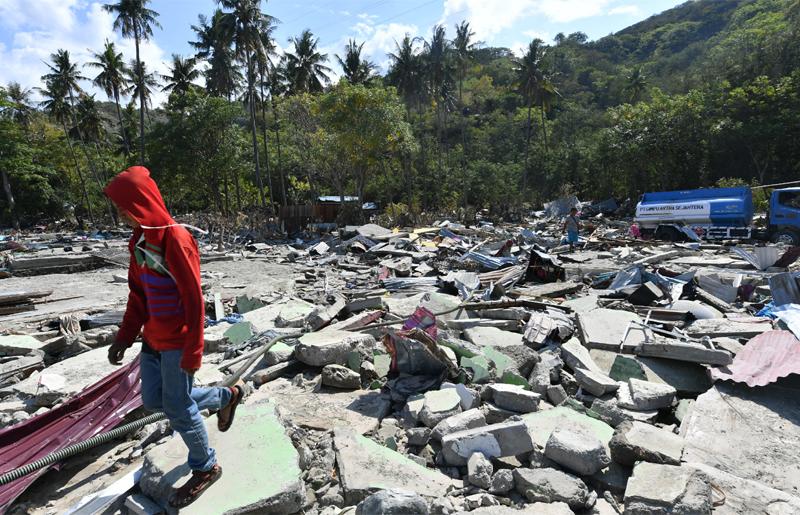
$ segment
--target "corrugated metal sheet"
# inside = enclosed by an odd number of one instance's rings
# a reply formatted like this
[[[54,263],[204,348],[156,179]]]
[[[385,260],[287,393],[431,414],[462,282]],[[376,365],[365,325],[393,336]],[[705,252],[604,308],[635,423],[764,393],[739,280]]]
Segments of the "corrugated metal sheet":
[[[137,358],[81,392],[71,399],[47,412],[0,431],[0,473],[5,473],[57,451],[113,428],[128,414],[141,406],[139,362]],[[46,467],[24,477],[0,487],[0,513],[4,512],[13,501],[32,483],[50,468]]]
[[[800,341],[789,331],[767,331],[751,339],[735,357],[732,364],[726,368],[711,369],[712,378],[720,380],[731,380],[737,382],[743,382],[752,387],[759,386],[765,386],[791,374],[800,374]]]

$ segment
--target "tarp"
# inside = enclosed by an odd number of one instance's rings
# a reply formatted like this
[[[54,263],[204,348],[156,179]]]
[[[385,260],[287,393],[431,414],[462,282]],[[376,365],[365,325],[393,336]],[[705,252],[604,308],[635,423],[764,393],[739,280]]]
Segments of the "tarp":
[[[42,414],[0,431],[0,475],[113,428],[127,415],[141,406],[139,359],[137,358],[84,390],[66,402]],[[24,490],[51,467],[47,467],[0,487],[0,513],[4,512],[9,506]]]

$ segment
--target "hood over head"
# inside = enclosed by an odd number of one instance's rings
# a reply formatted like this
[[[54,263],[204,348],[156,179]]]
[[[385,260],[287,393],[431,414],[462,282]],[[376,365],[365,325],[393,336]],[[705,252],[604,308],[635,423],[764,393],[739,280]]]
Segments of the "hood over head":
[[[142,225],[154,227],[175,223],[167,210],[160,192],[148,169],[142,166],[133,166],[118,174],[108,185],[104,190],[105,194],[120,208],[128,212],[138,222]]]

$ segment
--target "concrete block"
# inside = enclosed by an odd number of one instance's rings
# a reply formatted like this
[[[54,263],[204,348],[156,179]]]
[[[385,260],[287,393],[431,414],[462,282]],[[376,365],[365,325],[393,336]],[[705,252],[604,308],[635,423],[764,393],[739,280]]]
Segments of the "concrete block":
[[[602,374],[606,373],[595,362],[590,353],[589,349],[583,346],[578,338],[572,338],[560,346],[560,355],[563,361],[571,370],[575,371],[579,368]]]
[[[359,502],[374,492],[385,489],[400,489],[414,492],[425,497],[443,497],[458,483],[439,472],[424,467],[400,454],[356,433],[349,428],[337,427],[334,431],[334,445],[339,472],[339,476],[346,503],[351,505]]]
[[[564,389],[561,385],[552,385],[547,388],[547,396],[548,400],[552,405],[557,406],[559,405],[568,399],[568,395]]]
[[[492,477],[489,489],[490,493],[497,494],[505,494],[514,489],[514,484],[513,471],[509,469],[504,469],[496,471]]]
[[[614,433],[614,429],[602,421],[585,415],[565,406],[561,406],[525,415],[522,418],[534,439],[540,445],[544,445],[549,439],[555,429],[561,427],[570,427],[591,434],[603,443],[606,448]]]
[[[489,385],[487,389],[490,397],[496,406],[505,409],[521,413],[529,413],[537,411],[541,396],[516,385],[498,384]]]
[[[616,398],[614,399],[595,399],[592,404],[591,408],[604,422],[612,427],[616,427],[627,421],[637,421],[650,423],[654,422],[658,415],[658,410],[642,411],[636,411],[625,409],[620,407]],[[623,388],[627,389],[627,384],[623,384]]]
[[[660,409],[670,407],[675,399],[676,391],[673,387],[666,385],[631,378],[627,384],[627,388],[621,387],[618,391],[618,400],[621,407],[638,411],[647,411]],[[629,392],[630,398],[627,397]]]
[[[300,338],[298,343],[295,347],[295,355],[298,360],[308,365],[320,367],[331,364],[337,364],[342,365],[346,364],[348,356],[353,350],[362,350],[366,353],[371,353],[376,343],[372,335],[331,330],[305,334]]]
[[[474,408],[458,414],[448,417],[437,424],[430,433],[430,437],[437,441],[441,441],[443,437],[454,432],[486,426],[487,424],[484,414],[479,408]]]
[[[133,494],[125,499],[124,507],[133,515],[160,515],[166,513],[162,507],[148,497],[142,494]]]
[[[534,448],[534,442],[525,423],[521,421],[505,422],[449,434],[442,439],[442,455],[446,464],[460,466],[466,465],[469,458],[474,452],[480,452],[490,459],[501,457],[515,456],[531,452]]]
[[[643,461],[660,464],[680,465],[684,444],[683,438],[667,430],[641,422],[625,422],[618,426],[612,439],[609,444],[612,460],[623,465],[633,466],[636,462]]]
[[[440,389],[446,389],[451,388],[456,390],[460,397],[462,410],[465,411],[476,408],[480,405],[480,394],[475,390],[467,387],[461,383],[456,384],[445,382],[441,385]]]
[[[407,440],[407,445],[412,446],[422,447],[428,444],[429,440],[431,436],[431,429],[426,427],[416,427],[414,428],[410,428],[406,430]]]
[[[558,428],[551,433],[545,448],[545,456],[562,466],[580,475],[587,476],[594,474],[607,467],[610,463],[610,459],[604,445],[598,438],[591,434],[566,428]]]
[[[590,508],[594,503],[595,497],[591,495],[589,489],[583,481],[572,475],[550,468],[531,469],[519,468],[514,471],[515,488],[518,492],[532,502],[542,502],[546,503],[561,502],[566,503],[570,508],[579,510]]]
[[[626,329],[631,321],[642,322],[641,318],[637,314],[626,311],[609,309],[597,309],[584,313],[578,314],[579,325],[583,333],[583,342],[593,349],[597,348],[616,351],[622,350],[626,352],[631,352],[641,343],[646,340],[646,336],[652,337],[651,331],[637,327],[631,329],[625,338]]]
[[[626,514],[639,515],[663,513],[712,514],[712,496],[711,487],[702,474],[687,467],[655,464],[641,461],[634,469],[633,475],[629,481],[624,498]]]
[[[339,365],[326,365],[322,371],[322,385],[343,389],[361,389],[361,378],[360,374],[346,367]]]
[[[452,389],[444,389],[446,390],[430,391],[425,393],[423,406],[419,414],[419,420],[429,428],[433,428],[442,421],[461,412],[461,399],[456,390]]]
[[[493,465],[482,453],[476,452],[468,459],[467,468],[467,478],[469,483],[480,488],[487,489],[491,488],[493,469]]]
[[[355,511],[355,515],[398,515],[406,513],[411,514],[428,515],[429,512],[427,503],[422,497],[412,491],[397,489],[387,489],[375,493],[369,496],[359,503]]]
[[[301,480],[297,452],[277,416],[275,405],[271,403],[245,404],[238,408],[234,430],[236,438],[219,433],[216,427],[216,418],[209,418],[206,424],[210,444],[215,450],[224,472],[221,478],[203,494],[202,500],[182,510],[186,514],[206,514],[239,513],[254,511],[292,513],[301,509],[305,499],[305,489]],[[163,506],[167,506],[169,498],[176,487],[181,485],[190,476],[190,470],[186,464],[187,450],[181,438],[177,436],[165,444],[153,448],[145,457],[140,485],[143,493]]]
[[[602,373],[581,368],[575,369],[575,378],[583,390],[597,397],[616,391],[619,387],[618,382]]]

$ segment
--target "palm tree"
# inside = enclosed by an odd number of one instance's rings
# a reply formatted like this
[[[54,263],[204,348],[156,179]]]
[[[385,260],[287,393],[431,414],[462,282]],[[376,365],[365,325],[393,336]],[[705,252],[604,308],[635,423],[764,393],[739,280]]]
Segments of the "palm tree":
[[[149,114],[149,108],[152,104],[151,100],[152,96],[152,90],[159,87],[159,83],[155,73],[147,71],[146,63],[142,62],[138,63],[132,60],[127,70],[127,75],[129,86],[125,93],[130,95],[133,99],[140,99],[140,112],[143,108],[142,114]],[[143,123],[144,116],[140,115],[140,123]],[[140,126],[140,135],[143,132]]]
[[[17,82],[10,82],[6,90],[6,94],[8,99],[12,104],[9,108],[10,115],[13,120],[26,128],[29,124],[32,111],[31,102],[31,90],[23,87]]]
[[[283,96],[287,94],[289,90],[288,83],[288,75],[285,55],[272,69],[269,78],[269,84],[270,96],[274,118],[274,132],[277,155],[277,164],[281,186],[281,201],[283,206],[287,206],[287,198],[285,180],[285,176],[282,164],[281,146],[280,139],[280,121],[278,117],[277,100],[279,96]]]
[[[106,40],[104,50],[99,53],[93,53],[94,60],[84,65],[101,70],[99,74],[93,79],[93,84],[103,90],[109,99],[113,97],[115,102],[120,130],[124,145],[126,155],[130,155],[130,147],[127,132],[124,127],[122,116],[120,100],[120,93],[128,87],[126,75],[127,73],[127,67],[123,59],[122,52],[118,53],[113,42]]]
[[[264,149],[265,166],[271,206],[274,202],[274,192],[272,180],[272,172],[270,164],[269,147],[269,136],[267,112],[267,95],[264,90],[270,91],[270,81],[269,76],[273,67],[272,58],[277,55],[277,48],[273,36],[273,34],[277,27],[277,20],[271,17],[265,21],[260,34],[263,48],[263,53],[259,55],[257,61],[259,76],[260,105],[263,123],[262,124],[262,134]]]
[[[453,41],[453,45],[459,65],[459,104],[463,105],[462,93],[463,89],[463,81],[465,77],[467,65],[472,58],[475,45],[472,41],[472,37],[476,34],[471,29],[468,22],[463,21],[458,25],[456,25],[456,37]]]
[[[538,38],[531,41],[525,54],[520,58],[514,60],[518,84],[521,92],[527,103],[526,147],[525,152],[525,163],[522,180],[522,189],[524,193],[527,188],[527,181],[529,170],[529,153],[532,127],[531,122],[531,113],[533,104],[538,94],[543,78],[542,64],[545,54],[544,42]]]
[[[55,120],[61,123],[70,153],[73,159],[76,171],[82,191],[85,208],[91,222],[94,223],[94,218],[88,196],[87,187],[76,155],[72,143],[67,125],[67,121],[70,117],[71,110],[69,105],[66,101],[67,92],[64,84],[53,80],[46,80],[46,84],[45,88],[39,90],[44,98],[41,104],[43,110],[47,113]]]
[[[330,81],[327,74],[331,72],[330,68],[324,65],[328,58],[326,54],[319,53],[317,49],[318,41],[307,28],[300,36],[289,39],[293,46],[293,52],[286,52],[287,64],[287,72],[293,93],[314,92],[321,92]]]
[[[199,24],[191,26],[197,36],[197,41],[189,42],[197,51],[197,58],[208,60],[209,66],[204,72],[207,91],[212,95],[227,98],[229,102],[238,89],[243,77],[234,63],[235,59],[232,36],[225,26],[225,15],[222,10],[216,9],[210,21],[203,15],[198,16]]]
[[[221,22],[223,29],[231,38],[235,47],[236,55],[245,65],[247,85],[247,99],[251,122],[251,130],[256,177],[262,207],[266,207],[263,182],[261,176],[256,130],[256,108],[255,79],[257,63],[266,53],[261,35],[261,31],[266,27],[274,23],[275,19],[262,12],[260,8],[260,0],[216,0],[225,8],[233,11],[224,13]]]
[[[165,83],[161,90],[175,93],[179,96],[183,96],[191,89],[198,86],[193,83],[200,75],[200,71],[196,69],[196,62],[194,58],[183,58],[179,55],[173,53],[172,58],[172,65],[169,71],[169,75],[162,75],[162,79]]]
[[[439,146],[439,171],[444,169],[444,156],[442,151],[444,147],[444,128],[446,121],[447,105],[452,100],[451,89],[452,72],[451,67],[451,43],[446,38],[446,28],[441,25],[434,25],[430,41],[424,42],[423,64],[429,95],[434,99],[436,110],[437,137]]]
[[[342,69],[346,80],[352,84],[368,84],[374,78],[373,74],[376,68],[375,64],[366,59],[362,59],[361,54],[365,43],[357,44],[355,40],[350,39],[345,47],[345,55],[344,59],[337,55],[336,58]]]
[[[388,81],[397,87],[398,91],[405,101],[407,106],[418,103],[421,95],[423,70],[421,58],[415,46],[417,40],[406,33],[401,42],[395,41],[395,52],[387,54],[392,63],[387,76]]]
[[[114,22],[114,29],[121,31],[123,37],[134,37],[136,54],[135,59],[136,68],[144,68],[140,58],[140,41],[147,40],[153,35],[153,27],[162,28],[157,20],[159,13],[146,7],[150,0],[119,0],[114,4],[104,4],[103,9],[117,16]],[[139,98],[139,130],[140,134],[139,157],[140,164],[144,164],[145,155],[144,118],[146,98],[142,94]],[[146,93],[147,87],[141,81],[133,91]],[[147,78],[145,73],[134,73],[135,77],[143,81]]]
[[[642,94],[646,91],[648,84],[647,77],[642,72],[642,67],[638,67],[625,76],[626,83],[623,89],[628,95],[628,100],[631,104],[635,104],[640,99]]]
[[[76,116],[83,135],[89,142],[98,143],[103,139],[103,119],[99,112],[96,100],[95,95],[81,94],[76,107]]]

